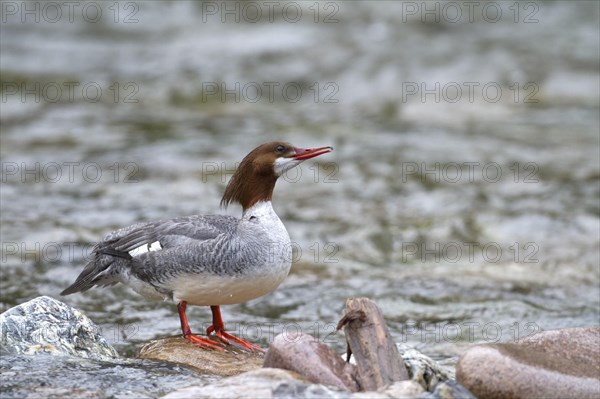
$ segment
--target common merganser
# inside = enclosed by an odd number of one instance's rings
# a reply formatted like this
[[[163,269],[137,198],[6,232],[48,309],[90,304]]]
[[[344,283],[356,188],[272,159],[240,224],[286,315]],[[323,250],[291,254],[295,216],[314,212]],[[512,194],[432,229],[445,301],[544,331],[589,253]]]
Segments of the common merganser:
[[[85,267],[74,283],[63,291],[61,295],[83,292],[95,286],[109,286],[122,282],[146,298],[174,301],[177,305],[184,338],[199,346],[221,349],[232,341],[251,351],[263,349],[257,345],[225,332],[219,305],[241,303],[268,294],[278,287],[288,274],[291,267],[291,242],[285,227],[272,208],[272,193],[277,179],[286,171],[306,160],[332,151],[333,147],[297,148],[285,142],[270,142],[257,147],[244,158],[225,189],[221,202],[224,207],[235,202],[241,204],[243,211],[241,219],[223,215],[196,215],[172,219],[138,223],[110,233],[93,248],[93,258]],[[211,307],[212,325],[207,328],[207,337],[213,332],[220,342],[192,334],[186,315],[187,304]]]

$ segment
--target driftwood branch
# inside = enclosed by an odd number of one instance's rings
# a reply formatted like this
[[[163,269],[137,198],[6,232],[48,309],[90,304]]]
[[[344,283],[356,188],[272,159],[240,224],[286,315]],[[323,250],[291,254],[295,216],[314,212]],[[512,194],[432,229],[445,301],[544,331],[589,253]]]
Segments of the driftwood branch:
[[[392,340],[388,329],[381,313],[373,301],[367,298],[351,298],[346,301],[344,314],[337,327],[339,329],[343,328],[348,346],[348,357],[353,353],[357,365],[361,388],[366,391],[374,391],[395,382],[409,379],[406,368],[395,344]]]

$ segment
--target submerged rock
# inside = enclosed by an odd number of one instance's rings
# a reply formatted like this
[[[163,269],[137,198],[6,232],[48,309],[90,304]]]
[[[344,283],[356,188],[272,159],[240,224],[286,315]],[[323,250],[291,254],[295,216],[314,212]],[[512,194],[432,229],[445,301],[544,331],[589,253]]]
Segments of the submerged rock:
[[[313,383],[329,385],[342,389],[353,391],[358,391],[360,387],[357,382],[357,372],[355,366],[346,362],[334,351],[312,336],[302,333],[295,334],[281,334],[275,337],[264,360],[264,367],[285,369],[298,373]]]
[[[231,376],[240,374],[244,372],[256,369],[261,368],[264,360],[264,353],[253,353],[228,345],[224,351],[214,349],[200,348],[182,337],[172,337],[170,338],[155,340],[147,344],[140,350],[139,357],[143,359],[166,361],[176,363],[193,368],[204,374],[219,376]]]
[[[543,332],[511,343],[491,344],[478,345],[470,349],[461,356],[457,364],[457,380],[477,396],[489,398],[529,398],[533,397],[556,398],[600,398],[600,327],[575,328]]]
[[[5,399],[32,398],[30,399],[55,398],[98,398],[131,399],[156,398],[183,386],[196,385],[207,383],[211,377],[201,376],[192,371],[174,364],[163,362],[162,363],[119,358],[112,361],[101,361],[68,356],[54,356],[48,353],[40,353],[34,356],[6,354],[0,355],[0,398]]]
[[[408,373],[413,376],[413,380],[397,381],[376,391],[350,392],[347,386],[339,383],[349,376],[355,376],[356,371],[353,365],[347,363],[338,355],[311,336],[300,334],[292,340],[290,336],[277,336],[265,357],[265,367],[222,379],[203,386],[191,386],[167,394],[163,399],[208,398],[287,398],[296,399],[305,398],[394,399],[409,398],[432,399],[471,399],[475,398],[468,390],[449,378],[449,374],[433,360],[413,349],[400,349],[407,365]],[[271,368],[271,365],[289,367],[295,370]],[[326,351],[324,359],[319,351]],[[423,385],[431,387],[429,393]]]
[[[110,360],[118,357],[116,350],[101,336],[99,327],[80,311],[57,300],[46,296],[41,296],[14,307],[8,310],[0,315],[0,331],[2,348],[9,353],[33,355],[39,353],[46,353],[67,355],[100,360]]]
[[[475,399],[465,390],[452,390],[450,386],[434,393],[426,392],[416,381],[398,381],[387,387],[378,391],[358,392],[351,392],[320,384],[312,384],[297,373],[288,370],[269,368],[264,368],[251,371],[202,386],[191,386],[174,391],[162,397],[162,399],[242,398],[269,398],[302,399],[306,398],[341,399],[401,399],[408,398],[431,399]]]
[[[226,378],[214,383],[203,386],[193,386],[177,390],[166,395],[163,399],[229,398],[302,398],[306,397],[319,398],[350,398],[350,392],[338,390],[317,384],[311,384],[296,373],[286,370],[270,368],[262,368],[262,369],[250,371],[237,376]]]

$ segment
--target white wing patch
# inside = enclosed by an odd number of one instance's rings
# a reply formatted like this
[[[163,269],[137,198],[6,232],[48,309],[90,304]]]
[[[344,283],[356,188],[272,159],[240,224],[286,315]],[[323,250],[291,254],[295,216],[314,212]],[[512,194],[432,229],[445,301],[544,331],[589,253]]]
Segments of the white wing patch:
[[[142,245],[128,252],[130,256],[134,257],[150,251],[157,251],[162,249],[163,248],[159,241],[155,241],[155,242]]]

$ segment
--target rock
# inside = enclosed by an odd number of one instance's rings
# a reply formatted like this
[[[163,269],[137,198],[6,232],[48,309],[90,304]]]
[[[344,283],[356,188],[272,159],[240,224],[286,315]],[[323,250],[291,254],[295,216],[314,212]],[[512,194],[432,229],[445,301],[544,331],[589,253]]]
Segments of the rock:
[[[69,356],[57,356],[47,353],[39,353],[34,356],[18,354],[7,354],[3,352],[0,356],[0,395],[1,399],[18,398],[40,399],[45,398],[75,398],[79,399],[90,398],[134,399],[155,398],[185,386],[202,384],[215,377],[199,375],[190,369],[164,362],[153,362],[137,359],[126,359],[122,357],[111,361],[102,361]]]
[[[449,380],[440,383],[436,385],[433,394],[433,399],[477,399],[471,392],[457,382],[453,380]]]
[[[192,386],[180,389],[163,396],[162,399],[228,398],[278,398],[293,399],[308,398],[341,399],[379,399],[426,398],[435,399],[432,393],[425,393],[418,383],[411,381],[396,382],[379,393],[374,391],[353,393],[346,390],[341,390],[320,384],[312,384],[299,374],[288,370],[269,368],[263,368],[251,371],[202,386]]]
[[[0,331],[2,348],[12,354],[24,354],[33,355],[39,353],[49,353],[59,355],[67,355],[100,360],[109,360],[118,358],[118,352],[100,335],[100,329],[86,316],[78,310],[50,297],[41,296],[19,305],[8,310],[0,315]]]
[[[411,347],[399,345],[399,349],[409,374],[411,380],[418,382],[426,391],[433,392],[438,383],[450,380],[452,377],[450,371],[446,370],[435,361],[429,357]]]
[[[346,302],[343,316],[338,324],[337,329],[343,328],[349,349],[356,359],[360,386],[364,391],[374,391],[391,384],[396,381],[408,380],[409,378],[406,368],[395,344],[392,339],[382,314],[373,301],[368,298],[349,298]]]
[[[244,372],[256,369],[261,368],[264,360],[264,354],[255,352],[251,353],[230,345],[223,351],[212,349],[200,348],[182,337],[173,337],[151,341],[140,349],[139,358],[145,359],[165,361],[176,363],[189,367],[191,367],[204,374],[220,376],[231,376],[240,374]]]
[[[203,386],[193,386],[177,390],[164,396],[163,399],[229,398],[350,398],[351,393],[316,384],[310,384],[299,375],[287,370],[268,368],[263,368],[244,373],[237,376],[225,378],[217,382]]]
[[[454,378],[452,370],[447,369],[426,355],[407,345],[397,344],[398,349],[401,354],[411,379],[410,382],[421,389],[421,394],[416,393],[411,395],[425,398],[430,397],[434,399],[477,399],[464,387],[452,379]],[[402,383],[398,382],[383,391],[393,397],[403,397],[410,396],[403,393],[401,390],[396,392],[389,389],[396,385],[403,387]],[[429,397],[425,392],[431,392]],[[410,385],[406,384],[407,390]],[[409,381],[402,381],[406,383]]]
[[[529,398],[533,397],[556,398],[600,398],[600,326],[587,328],[574,328],[543,332],[511,343],[489,344],[478,345],[470,349],[459,358],[457,365],[457,380],[478,397],[493,398]]]
[[[283,399],[294,398],[320,398],[343,399],[353,398],[353,396],[347,391],[336,390],[331,387],[318,384],[309,384],[296,381],[280,384],[273,392],[273,398],[279,398]]]
[[[358,391],[360,387],[356,380],[356,367],[346,362],[334,351],[310,335],[302,333],[295,334],[280,334],[275,337],[264,360],[264,367],[285,369],[298,373],[311,382],[318,384],[324,384],[351,391]]]
[[[422,394],[426,392],[419,383],[415,381],[407,380],[409,381],[398,381],[387,387],[383,391],[383,393],[390,397],[397,398],[413,398]]]
[[[351,397],[351,399],[396,399],[382,392],[368,391],[370,392],[361,392],[353,393]],[[429,398],[422,398],[425,399],[431,399]]]

